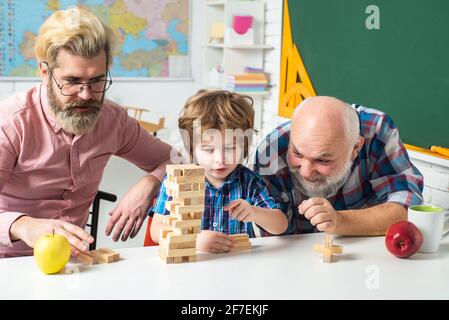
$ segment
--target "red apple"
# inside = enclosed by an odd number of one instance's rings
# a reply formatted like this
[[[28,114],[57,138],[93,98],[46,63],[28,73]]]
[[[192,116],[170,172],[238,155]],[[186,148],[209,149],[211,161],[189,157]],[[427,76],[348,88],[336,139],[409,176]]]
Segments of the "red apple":
[[[419,229],[411,222],[404,220],[393,224],[388,228],[386,233],[385,240],[385,244],[389,252],[395,256],[401,258],[405,258],[409,257],[418,251],[423,242],[423,236]]]

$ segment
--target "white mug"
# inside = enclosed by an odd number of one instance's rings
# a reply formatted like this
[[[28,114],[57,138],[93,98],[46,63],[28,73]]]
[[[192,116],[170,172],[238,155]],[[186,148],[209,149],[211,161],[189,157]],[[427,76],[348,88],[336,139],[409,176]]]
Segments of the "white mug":
[[[416,205],[408,207],[408,221],[414,223],[421,232],[423,236],[423,242],[418,252],[427,253],[432,253],[437,252],[442,238],[445,221],[445,210],[436,206],[428,205]]]

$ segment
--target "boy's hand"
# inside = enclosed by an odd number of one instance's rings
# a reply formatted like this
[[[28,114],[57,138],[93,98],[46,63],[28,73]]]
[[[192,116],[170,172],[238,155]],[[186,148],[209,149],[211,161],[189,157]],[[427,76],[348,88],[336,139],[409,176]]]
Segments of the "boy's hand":
[[[255,211],[253,206],[243,199],[238,199],[233,201],[224,207],[224,209],[230,213],[231,218],[236,219],[239,221],[245,222],[249,222],[254,221],[254,217]]]
[[[231,251],[234,245],[234,242],[230,236],[223,233],[214,231],[206,230],[202,230],[197,236],[197,249],[200,251],[214,253],[223,253]]]

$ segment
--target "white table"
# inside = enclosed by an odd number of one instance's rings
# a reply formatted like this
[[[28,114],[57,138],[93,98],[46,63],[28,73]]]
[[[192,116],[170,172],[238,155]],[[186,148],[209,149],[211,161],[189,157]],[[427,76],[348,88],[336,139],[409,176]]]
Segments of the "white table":
[[[417,254],[408,259],[397,259],[386,250],[383,237],[335,237],[334,244],[344,245],[344,253],[336,262],[329,264],[322,263],[320,254],[312,250],[313,243],[324,243],[324,234],[303,235],[252,239],[253,250],[227,254],[210,254],[198,253],[198,262],[166,265],[157,256],[157,247],[144,247],[119,250],[122,260],[116,263],[85,266],[71,262],[66,266],[76,272],[47,276],[39,271],[32,257],[0,259],[0,299],[276,299],[449,299],[449,239],[443,240],[438,254]]]

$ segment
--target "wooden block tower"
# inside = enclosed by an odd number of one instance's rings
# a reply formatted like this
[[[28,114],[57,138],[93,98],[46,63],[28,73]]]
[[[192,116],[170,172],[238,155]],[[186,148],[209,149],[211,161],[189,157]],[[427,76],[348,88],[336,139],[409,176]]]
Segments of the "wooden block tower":
[[[201,220],[204,209],[205,183],[204,169],[196,165],[167,165],[166,169],[167,175],[167,179],[165,185],[168,195],[172,197],[172,201],[167,201],[166,208],[170,213],[165,219],[166,227],[161,232],[159,238],[159,254],[162,260],[167,263],[173,263],[192,262],[196,261],[196,237],[201,229]]]

